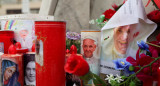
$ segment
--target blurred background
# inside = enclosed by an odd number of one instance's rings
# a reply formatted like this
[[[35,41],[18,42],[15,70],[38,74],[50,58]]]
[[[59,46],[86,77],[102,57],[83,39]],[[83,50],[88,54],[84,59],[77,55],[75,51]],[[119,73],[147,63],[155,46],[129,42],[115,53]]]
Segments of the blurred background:
[[[0,15],[3,16],[1,15],[15,14],[22,14],[23,13],[22,10],[23,7],[22,4],[25,5],[26,4],[28,3],[25,3],[25,0],[7,0],[0,0]],[[38,13],[39,13],[39,11],[41,4],[42,0],[28,0],[29,2],[28,7],[26,6],[25,8],[26,10],[29,6],[30,10],[30,13],[35,13],[33,14]],[[23,3],[23,1],[24,1],[24,4]]]
[[[89,22],[91,19],[95,19],[99,18],[100,15],[102,15],[102,13],[109,9],[113,9],[112,6],[113,4],[120,5],[125,1],[123,0],[0,0],[0,16],[14,14],[37,14],[50,15],[54,16],[54,19],[58,21],[66,21],[67,23],[67,30],[70,31],[75,32],[79,32],[79,34],[81,30],[101,30],[101,28],[100,28],[94,24],[90,25]],[[155,6],[154,8],[152,1],[147,7],[145,7],[146,12],[146,13],[150,13],[151,11],[155,10]],[[144,6],[147,4],[148,0],[142,0],[144,5]]]

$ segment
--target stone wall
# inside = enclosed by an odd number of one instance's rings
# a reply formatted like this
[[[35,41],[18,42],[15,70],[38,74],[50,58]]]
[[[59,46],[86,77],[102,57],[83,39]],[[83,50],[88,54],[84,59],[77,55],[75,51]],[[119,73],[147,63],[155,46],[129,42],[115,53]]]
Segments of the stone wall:
[[[67,23],[67,30],[73,31],[76,32],[80,32],[82,30],[93,30],[97,29],[99,30],[102,28],[100,28],[95,25],[89,25],[89,20],[99,18],[99,17],[104,11],[108,9],[112,9],[112,5],[115,4],[119,5],[123,3],[123,0],[59,0],[59,1],[56,8],[54,16],[55,16],[55,20],[66,21]],[[146,6],[145,9],[147,14],[148,13],[154,10],[156,8],[152,5],[152,1],[147,8]],[[149,40],[154,40],[154,38],[158,33],[154,32],[156,33],[151,34],[153,35],[149,37]],[[147,5],[148,0],[142,0],[145,7],[146,3]],[[158,29],[157,31],[159,31]]]

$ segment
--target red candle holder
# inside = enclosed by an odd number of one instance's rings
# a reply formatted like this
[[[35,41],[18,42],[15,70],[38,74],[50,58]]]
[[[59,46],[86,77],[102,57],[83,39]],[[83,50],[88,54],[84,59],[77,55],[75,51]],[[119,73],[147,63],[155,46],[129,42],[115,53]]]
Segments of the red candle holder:
[[[23,58],[22,54],[3,54],[1,57],[2,72],[2,78],[3,76],[2,81],[3,86],[6,86],[12,84],[14,86],[23,86],[24,78],[24,74],[23,76],[24,71],[23,70]],[[8,71],[13,71],[10,73],[8,73]]]
[[[14,32],[15,31],[0,31],[0,42],[4,43],[4,53],[7,54],[8,53],[8,49],[11,44],[13,44]]]
[[[35,33],[37,37],[36,44],[35,42],[36,48],[36,56],[35,54],[36,62],[36,86],[65,86],[65,73],[64,69],[65,59],[65,50],[66,46],[65,42],[66,34],[65,36],[66,30],[66,24],[65,22],[47,21],[36,21],[35,24]]]

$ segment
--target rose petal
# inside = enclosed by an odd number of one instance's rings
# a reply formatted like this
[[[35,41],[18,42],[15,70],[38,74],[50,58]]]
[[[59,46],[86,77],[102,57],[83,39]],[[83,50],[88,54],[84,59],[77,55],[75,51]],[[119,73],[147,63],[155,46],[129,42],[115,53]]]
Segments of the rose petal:
[[[133,65],[134,66],[138,65],[137,64],[136,60],[130,56],[126,58],[126,62],[127,61]]]
[[[65,71],[69,73],[72,73],[78,76],[82,76],[88,73],[89,71],[89,67],[88,63],[84,60],[82,56],[76,54],[72,54],[72,56],[71,54],[69,58],[68,58],[66,63],[64,67]]]

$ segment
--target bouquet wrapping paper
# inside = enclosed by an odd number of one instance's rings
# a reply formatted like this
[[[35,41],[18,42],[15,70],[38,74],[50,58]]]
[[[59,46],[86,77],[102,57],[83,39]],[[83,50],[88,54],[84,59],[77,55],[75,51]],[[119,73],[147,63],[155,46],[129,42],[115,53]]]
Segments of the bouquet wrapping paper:
[[[147,37],[153,32],[154,32],[157,26],[156,24],[148,19],[147,19],[143,4],[141,0],[127,0],[124,4],[112,17],[102,29],[101,40],[102,49],[101,56],[101,74],[113,74],[114,76],[121,73],[120,71],[115,69],[115,67],[114,60],[118,60],[120,58],[125,58],[129,56],[136,57],[136,51],[138,50],[137,41],[142,41],[140,40],[146,41]],[[107,37],[109,37],[107,40],[103,40]]]

